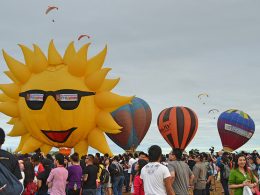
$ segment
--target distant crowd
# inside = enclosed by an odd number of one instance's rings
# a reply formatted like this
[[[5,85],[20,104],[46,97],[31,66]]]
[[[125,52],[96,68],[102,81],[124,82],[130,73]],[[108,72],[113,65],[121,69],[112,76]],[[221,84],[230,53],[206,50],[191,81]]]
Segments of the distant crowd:
[[[160,146],[154,145],[149,148],[148,152],[128,153],[111,157],[106,154],[102,155],[98,153],[94,155],[90,154],[80,157],[76,152],[69,156],[58,153],[54,155],[46,154],[39,152],[33,154],[19,155],[14,155],[2,149],[5,139],[4,131],[0,128],[0,194],[7,195],[13,190],[22,186],[21,190],[23,195],[98,195],[121,195],[125,192],[135,195],[189,195],[192,191],[194,195],[208,195],[215,190],[215,183],[217,179],[221,182],[223,194],[229,195],[232,189],[235,195],[242,195],[247,191],[252,194],[259,194],[259,188],[260,162],[258,151],[254,151],[250,153],[243,152],[238,154],[220,151],[216,154],[213,147],[208,153],[201,153],[197,150],[193,150],[188,153],[184,153],[179,149],[173,149],[168,155],[163,155]],[[16,180],[21,184],[15,183]],[[12,195],[16,195],[13,191]]]

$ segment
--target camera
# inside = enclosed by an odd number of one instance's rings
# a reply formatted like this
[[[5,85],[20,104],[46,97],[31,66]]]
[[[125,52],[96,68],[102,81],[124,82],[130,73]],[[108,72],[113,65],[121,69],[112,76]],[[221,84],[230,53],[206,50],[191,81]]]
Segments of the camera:
[[[214,152],[214,147],[212,146],[209,150],[211,154],[211,156]]]

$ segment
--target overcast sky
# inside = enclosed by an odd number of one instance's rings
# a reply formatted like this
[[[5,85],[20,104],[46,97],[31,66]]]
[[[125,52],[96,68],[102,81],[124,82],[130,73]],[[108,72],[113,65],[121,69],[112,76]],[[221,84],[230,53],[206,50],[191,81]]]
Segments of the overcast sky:
[[[70,41],[74,40],[78,48],[83,44],[87,42],[86,38],[78,42],[77,38],[79,34],[87,34],[91,36],[90,56],[94,54],[108,44],[108,54],[104,66],[111,67],[112,71],[108,76],[112,78],[121,77],[121,81],[113,91],[123,95],[135,95],[147,101],[152,110],[153,118],[151,126],[146,136],[138,149],[146,151],[151,144],[159,144],[167,152],[171,149],[159,133],[156,122],[157,117],[162,109],[172,106],[188,106],[197,113],[199,120],[198,132],[187,149],[196,148],[207,151],[210,146],[221,149],[221,144],[215,120],[207,114],[209,109],[216,108],[222,112],[231,108],[239,109],[249,114],[255,122],[256,130],[253,138],[240,149],[245,150],[260,149],[260,77],[260,14],[259,10],[260,2],[255,0],[185,0],[181,1],[173,0],[109,0],[99,1],[95,0],[69,1],[37,1],[33,0],[19,1],[5,1],[0,2],[0,46],[17,59],[24,60],[17,43],[21,43],[30,46],[35,42],[47,53],[49,41],[53,38],[57,48],[62,54]],[[0,83],[9,83],[9,79],[3,74],[7,67],[1,54],[0,59]],[[19,139],[8,137],[4,147],[17,147]],[[12,128],[5,122],[9,119],[1,113],[0,118],[0,124],[7,132]],[[203,92],[209,93],[209,97],[205,106],[198,100],[197,95]],[[60,8],[45,16],[45,11],[48,5],[54,5]],[[115,153],[124,152],[117,146],[109,140],[112,149]]]

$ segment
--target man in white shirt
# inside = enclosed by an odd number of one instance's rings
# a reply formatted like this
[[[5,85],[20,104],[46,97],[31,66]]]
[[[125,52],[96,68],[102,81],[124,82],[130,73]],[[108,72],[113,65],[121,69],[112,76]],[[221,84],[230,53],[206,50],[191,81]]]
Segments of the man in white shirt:
[[[171,175],[167,167],[161,164],[160,163],[162,152],[161,148],[156,145],[154,145],[149,148],[148,152],[149,158],[149,163],[145,166],[142,169],[141,174],[140,176],[143,181],[144,185],[144,190],[146,195],[175,195],[175,194],[172,187],[171,179]]]

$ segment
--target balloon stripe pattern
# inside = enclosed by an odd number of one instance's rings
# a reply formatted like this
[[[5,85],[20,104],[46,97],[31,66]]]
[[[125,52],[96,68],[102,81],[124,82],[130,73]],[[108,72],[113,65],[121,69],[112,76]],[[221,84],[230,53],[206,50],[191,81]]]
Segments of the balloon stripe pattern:
[[[189,131],[188,130],[189,134],[187,140],[189,140],[188,144],[186,145],[188,145],[195,135],[197,131],[198,125],[198,120],[196,114],[190,109],[186,107],[186,108],[189,113],[191,119],[191,123]]]
[[[255,126],[254,122],[250,116],[244,112],[239,110],[233,109],[231,109],[224,112],[219,116],[218,121],[218,129],[223,147],[225,151],[227,151],[231,152],[237,149],[246,143],[253,135],[255,130]]]
[[[198,126],[198,120],[196,114],[190,109],[186,107],[171,107],[163,110],[159,115],[157,120],[157,124],[160,132],[169,145],[174,148],[179,148],[183,150],[184,150],[196,134]]]
[[[141,142],[145,136],[150,126],[152,117],[152,113],[150,108],[148,104],[143,100],[140,98],[135,97],[130,104],[121,107],[111,113],[113,118],[117,123],[119,125],[122,127],[121,132],[117,134],[113,134],[107,133],[107,136],[115,143],[123,149],[126,150],[136,149],[137,147]]]

